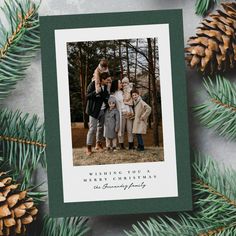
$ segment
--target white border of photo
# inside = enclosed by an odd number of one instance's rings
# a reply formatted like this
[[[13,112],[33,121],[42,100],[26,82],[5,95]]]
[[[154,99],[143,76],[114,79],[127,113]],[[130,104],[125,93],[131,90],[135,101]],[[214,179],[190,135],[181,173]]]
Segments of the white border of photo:
[[[178,188],[176,158],[173,97],[172,90],[172,80],[170,51],[169,24],[154,24],[152,25],[124,26],[116,27],[87,28],[55,30],[55,43],[57,71],[58,93],[61,151],[64,202],[83,202],[109,200],[137,199],[173,197],[178,197]],[[160,162],[153,162],[122,164],[95,165],[87,166],[73,166],[73,154],[71,128],[68,73],[67,46],[67,42],[79,42],[127,39],[136,39],[138,38],[158,38],[159,59],[162,111],[164,157],[164,161]],[[110,176],[106,182],[112,186],[121,184],[121,181],[114,180],[115,173],[119,173],[122,178],[129,175],[128,172],[133,173],[138,173],[142,176],[147,174],[155,178],[145,179],[145,188],[132,188],[123,191],[119,188],[114,188],[98,190],[94,189],[94,182],[89,182],[83,181],[93,175],[102,178],[105,172]],[[129,180],[124,182],[129,185],[130,183],[141,184],[143,180]]]

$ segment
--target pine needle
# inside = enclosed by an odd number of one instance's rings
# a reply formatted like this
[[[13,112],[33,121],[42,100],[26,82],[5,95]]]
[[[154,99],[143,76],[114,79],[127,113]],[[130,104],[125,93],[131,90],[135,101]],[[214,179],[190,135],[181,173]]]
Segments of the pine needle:
[[[22,177],[22,188],[26,188],[30,182],[32,175],[33,171],[37,168],[40,162],[44,167],[46,166],[45,153],[46,144],[45,143],[45,136],[44,125],[39,123],[39,118],[35,115],[31,117],[27,114],[23,115],[20,111],[13,112],[6,109],[0,109],[0,155],[4,160],[8,162],[9,166],[13,168],[17,172],[13,173],[17,176]]]
[[[0,101],[4,99],[14,88],[18,81],[23,79],[25,76],[25,72],[31,63],[33,57],[40,46],[39,30],[38,7],[30,0],[11,0],[10,4],[6,0],[4,5],[1,9],[3,14],[1,15],[0,24],[0,92]],[[6,19],[8,23],[6,27],[3,23],[4,19]]]
[[[225,168],[221,168],[218,164],[209,157],[196,152],[194,155],[195,159],[193,166],[194,171],[193,178],[193,192],[194,208],[192,212],[184,213],[177,213],[173,216],[158,216],[155,218],[151,218],[145,222],[138,222],[137,224],[133,225],[131,230],[125,231],[126,235],[131,236],[151,235],[166,236],[208,236],[212,235],[216,236],[231,235],[236,235],[236,192],[235,188],[236,182],[236,172],[233,170]]]
[[[51,218],[47,216],[44,219],[43,229],[41,235],[42,236],[84,236],[89,230],[88,226],[86,225],[88,220],[81,217],[61,218]]]
[[[195,7],[195,13],[198,15],[202,15],[202,16],[208,13],[211,8],[213,8],[214,5],[218,2],[220,1],[218,0],[196,0]]]
[[[196,117],[200,120],[201,124],[208,128],[212,128],[220,135],[230,140],[236,140],[236,84],[230,82],[224,78],[220,76],[216,76],[216,80],[214,82],[209,78],[204,81],[204,86],[208,94],[209,98],[205,103],[192,107]]]

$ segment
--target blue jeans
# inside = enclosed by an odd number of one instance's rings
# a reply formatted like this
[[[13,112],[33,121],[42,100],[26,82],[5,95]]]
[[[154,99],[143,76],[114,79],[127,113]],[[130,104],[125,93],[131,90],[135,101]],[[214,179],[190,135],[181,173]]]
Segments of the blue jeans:
[[[142,139],[142,134],[136,134],[138,145],[143,146],[144,146],[143,137]]]

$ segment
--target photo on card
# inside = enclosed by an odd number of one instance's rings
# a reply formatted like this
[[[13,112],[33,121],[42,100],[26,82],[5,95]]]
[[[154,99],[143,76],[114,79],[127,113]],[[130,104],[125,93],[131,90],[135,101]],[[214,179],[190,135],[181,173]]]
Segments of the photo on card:
[[[58,217],[64,216],[122,214],[153,212],[183,211],[192,209],[190,161],[187,108],[182,16],[181,10],[155,11],[91,14],[60,16],[40,16],[43,83],[47,153],[50,216]]]
[[[72,136],[73,158],[73,166],[148,162],[164,161],[162,124],[161,103],[161,98],[158,45],[158,38],[138,38],[136,39],[125,39],[100,41],[72,42],[67,43],[68,73],[68,77],[70,101],[70,109]],[[106,94],[103,100],[103,89]],[[98,109],[93,109],[95,105]]]

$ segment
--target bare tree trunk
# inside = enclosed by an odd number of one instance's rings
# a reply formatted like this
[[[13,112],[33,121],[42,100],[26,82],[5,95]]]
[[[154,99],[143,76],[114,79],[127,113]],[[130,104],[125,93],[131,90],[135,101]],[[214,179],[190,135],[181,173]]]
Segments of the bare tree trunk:
[[[160,94],[160,80],[157,80],[156,78],[156,82],[157,96],[157,102],[158,106],[159,106],[157,110],[158,116],[158,125],[160,125],[162,121],[161,120],[161,111]],[[153,45],[154,50],[153,57],[154,65],[154,69],[155,75],[157,74],[158,76],[157,77],[159,78],[159,73],[157,73],[157,68],[158,70],[157,63],[157,53],[158,47],[156,42],[156,38],[154,38]]]
[[[84,94],[83,105],[83,116],[84,124],[84,128],[89,128],[88,124],[89,122],[89,118],[87,114],[86,113],[86,105],[87,101],[86,97],[87,89],[88,73],[88,66],[89,68],[88,61],[88,55],[86,55],[85,71],[85,75],[83,83],[83,90],[84,92],[83,96]]]
[[[153,58],[154,66],[153,64],[154,70],[155,73],[156,71],[156,63],[157,59],[156,54],[156,38],[154,38],[153,43]]]
[[[123,77],[123,71],[122,56],[121,46],[121,42],[119,39],[119,52],[120,66],[120,77],[121,81]]]
[[[158,125],[158,112],[157,105],[158,107],[157,100],[157,94],[156,81],[155,74],[153,57],[153,53],[152,42],[150,38],[147,39],[148,45],[148,53],[149,67],[149,71],[150,79],[152,86],[152,106],[153,124],[153,144],[156,146],[160,145],[159,144]]]
[[[154,37],[153,44],[153,69],[155,73],[156,70],[156,47],[155,49],[156,45],[156,40]],[[151,79],[150,73],[149,71],[148,82],[148,89],[149,87],[148,92],[149,104],[151,104]],[[151,118],[153,117],[149,116],[148,124],[150,129],[152,126],[152,120]]]
[[[104,42],[104,58],[108,59],[107,58],[107,45],[105,40]]]
[[[88,63],[87,54],[86,56],[85,69],[85,73],[83,73],[84,67],[81,60],[82,55],[82,51],[80,46],[79,51],[79,53],[78,62],[80,70],[79,70],[80,75],[79,76],[80,80],[81,96],[82,106],[83,116],[84,128],[88,128],[88,117],[86,113],[85,114],[86,106],[86,91],[87,83],[84,82],[87,80],[87,71]]]
[[[138,83],[137,82],[137,71],[138,61],[137,63],[138,59],[138,54],[137,50],[135,50],[135,64],[134,79],[134,84]],[[139,49],[138,48],[138,39],[136,39],[136,49]]]
[[[115,76],[116,72],[115,74],[116,68],[116,42],[114,39],[113,46],[113,77],[115,77]]]
[[[150,105],[151,103],[151,77],[149,72],[148,79],[148,101]],[[152,118],[153,117],[149,116],[148,123],[149,128],[151,128],[151,124]]]
[[[126,56],[127,70],[127,76],[130,81],[130,76],[129,61],[129,51],[128,44],[128,40],[126,40]]]

